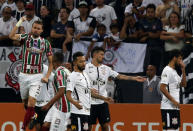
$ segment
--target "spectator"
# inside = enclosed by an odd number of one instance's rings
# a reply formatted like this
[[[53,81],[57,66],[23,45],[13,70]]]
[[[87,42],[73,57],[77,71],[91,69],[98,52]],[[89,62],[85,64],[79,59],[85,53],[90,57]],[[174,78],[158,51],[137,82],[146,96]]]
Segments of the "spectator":
[[[25,12],[26,18],[27,20],[22,23],[20,28],[20,32],[23,33],[30,33],[31,31],[32,25],[34,22],[35,21],[39,20],[39,16],[38,18],[35,14],[34,5],[32,3],[28,3],[30,4],[27,4],[25,8]]]
[[[168,59],[169,51],[176,49],[181,50],[183,48],[184,44],[183,40],[184,36],[184,30],[185,26],[180,24],[180,17],[178,13],[174,12],[172,12],[169,17],[169,25],[164,27],[164,28],[161,34],[160,38],[163,40],[165,40],[165,51],[164,55],[165,55],[164,60],[164,64],[165,66],[168,62]]]
[[[118,17],[117,18],[117,22],[119,26],[119,30],[120,29],[122,28],[125,16],[124,15],[125,9],[128,4],[131,3],[130,0],[115,0],[115,1],[109,4],[109,5],[113,7],[117,16],[120,16]]]
[[[174,11],[178,13],[179,13],[179,8],[177,4],[172,0],[163,0],[163,4],[159,5],[158,6],[156,10],[156,17],[157,17],[162,20],[163,26],[164,26],[168,24],[168,19],[171,13]]]
[[[2,46],[6,45],[4,46],[12,46],[12,42],[9,38],[9,34],[17,22],[17,20],[11,16],[12,12],[11,8],[7,6],[3,9],[2,13],[2,17],[0,19],[0,45]]]
[[[70,11],[68,8],[61,8],[60,11],[60,19],[62,20],[54,25],[52,31],[51,29],[51,33],[50,35],[52,39],[53,37],[52,47],[54,48],[58,48],[62,49],[62,46],[64,41],[66,37],[67,22]]]
[[[138,42],[138,36],[139,26],[139,22],[136,22],[136,20],[132,14],[130,14],[125,18],[124,23],[122,29],[120,33],[120,38],[125,40],[129,42]]]
[[[162,0],[143,0],[142,3],[142,7],[146,7],[145,8],[150,4],[154,4],[157,8],[157,6],[163,4]]]
[[[16,9],[13,13],[13,15],[17,20],[18,22],[23,15],[24,15],[25,11],[25,4],[24,0],[17,0],[16,3],[17,8]]]
[[[6,0],[0,0],[0,8],[1,8],[3,4],[4,4]]]
[[[12,12],[16,10],[16,5],[14,1],[15,0],[7,0],[2,6],[0,12],[2,14],[3,9],[8,6],[9,7],[11,8]]]
[[[47,9],[49,8],[43,5],[42,7],[41,5],[40,13],[40,17],[43,23],[44,30],[41,36],[49,40],[50,33],[52,26],[52,25],[54,21],[53,22],[53,17],[51,16],[50,11],[51,10]]]
[[[134,2],[128,5],[125,10],[125,16],[128,16],[129,14],[133,14],[135,18],[137,21],[142,18],[143,18],[144,9],[142,6],[141,8],[142,0],[134,0]]]
[[[96,33],[93,35],[91,43],[89,47],[88,46],[88,51],[86,56],[86,60],[88,60],[90,57],[91,49],[92,51],[93,47],[99,46],[99,47],[103,46],[101,47],[105,48],[105,44],[106,45],[108,41],[108,37],[109,37],[106,33],[106,26],[102,24],[98,24],[97,27],[97,33]],[[95,42],[97,42],[104,42],[101,44]]]
[[[153,4],[149,4],[146,9],[146,18],[142,19],[139,23],[139,34],[140,42],[146,42],[147,44],[147,61],[146,59],[147,64],[151,63],[155,63],[158,73],[160,73],[160,65],[163,58],[163,43],[160,39],[160,34],[162,30],[162,25],[161,20],[157,19],[155,16],[155,12],[156,6]]]
[[[91,11],[90,15],[96,18],[97,22],[100,24],[104,24],[106,26],[107,30],[107,34],[110,34],[110,27],[111,23],[117,23],[117,17],[113,8],[110,6],[104,4],[104,0],[96,0],[96,3],[97,7],[92,10]]]
[[[120,39],[119,34],[120,34],[119,30],[119,26],[116,24],[112,23],[110,26],[111,33],[110,36],[110,42],[108,42],[107,48],[115,47],[114,48],[114,50],[118,49],[118,48],[120,45],[122,40]]]
[[[88,5],[85,1],[81,1],[79,4],[79,6],[80,16],[76,18],[69,22],[68,27],[69,35],[66,36],[72,38],[72,36],[74,36],[74,40],[77,41],[81,40],[80,39],[89,41],[91,40],[87,38],[91,38],[92,35],[96,26],[96,19],[93,17],[89,16],[88,11]],[[73,47],[73,52],[76,52],[81,50],[84,54],[86,54],[88,49],[88,45],[85,44],[82,48],[80,44],[74,44]],[[64,43],[64,47],[66,44],[67,43]]]
[[[185,29],[186,33],[185,34],[187,39],[193,39],[193,4],[191,10],[189,13],[186,18],[185,23]]]
[[[188,14],[188,12],[192,9],[190,8],[193,4],[193,0],[175,0],[178,1],[178,5],[180,8],[180,14],[181,22],[183,23],[185,19]]]
[[[33,2],[34,7],[36,16],[40,17],[40,12],[41,8],[43,5],[50,9],[51,10],[52,10],[54,5],[55,5],[54,2],[55,4],[55,0],[32,0]]]
[[[156,67],[153,65],[148,65],[146,73],[147,77],[147,79],[143,84],[143,103],[155,104],[157,103],[158,105],[161,101],[160,83],[160,77],[159,79],[156,75]]]

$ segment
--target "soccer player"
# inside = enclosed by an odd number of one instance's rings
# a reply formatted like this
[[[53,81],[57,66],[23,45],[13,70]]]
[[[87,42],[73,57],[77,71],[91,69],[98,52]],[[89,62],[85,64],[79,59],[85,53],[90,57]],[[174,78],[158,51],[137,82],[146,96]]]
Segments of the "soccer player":
[[[33,129],[34,125],[36,130],[36,131],[40,131],[41,128],[44,122],[45,117],[48,111],[49,110],[42,110],[42,107],[48,103],[53,96],[54,92],[54,89],[52,83],[54,77],[54,73],[52,72],[49,78],[48,83],[43,83],[43,87],[42,85],[41,90],[39,96],[37,98],[35,107],[35,111],[37,115],[36,114],[32,121],[30,121],[29,128],[29,129]],[[46,74],[48,70],[48,66],[44,64],[43,65],[43,75],[47,75]]]
[[[53,67],[52,66],[52,49],[50,43],[45,39],[39,36],[43,31],[43,25],[41,21],[35,21],[33,24],[30,34],[15,34],[18,29],[18,28],[22,23],[22,22],[26,20],[26,17],[22,17],[18,22],[9,35],[9,38],[13,40],[21,41],[22,40],[21,44],[22,48],[22,67],[21,71],[19,75],[19,80],[21,96],[22,100],[25,104],[27,107],[22,128],[22,130],[25,130],[32,117],[33,117],[35,113],[34,109],[37,97],[39,96],[42,85],[42,81],[47,83]],[[43,69],[43,57],[46,53],[48,60],[49,64],[47,73],[44,77],[42,73]]]
[[[141,77],[135,77],[123,75],[118,73],[114,71],[109,67],[105,65],[102,64],[104,57],[104,49],[101,47],[96,47],[91,51],[92,62],[87,64],[85,70],[85,71],[88,75],[91,81],[91,87],[97,90],[99,94],[105,97],[107,96],[107,90],[106,92],[108,78],[111,77],[124,80],[135,80],[141,82],[145,81],[145,79]],[[91,102],[92,105],[91,106],[90,125],[90,131],[92,130],[92,125],[96,123],[97,117],[102,128],[102,131],[109,131],[108,124],[110,121],[110,116],[108,104],[102,100],[97,99],[93,98]]]
[[[107,97],[104,97],[99,95],[93,90],[91,90],[90,80],[86,72],[84,72],[85,67],[86,63],[86,60],[83,53],[81,52],[76,52],[73,56],[73,57],[74,70],[68,78],[67,83],[67,99],[72,103],[71,114],[71,118],[70,116],[71,122],[71,127],[72,131],[88,131],[88,124],[90,112],[91,102],[91,95],[96,98],[105,100],[106,101],[112,102],[112,99]]]
[[[161,76],[161,82],[160,89],[163,94],[163,97],[161,103],[161,113],[162,117],[163,129],[169,131],[178,131],[180,126],[180,107],[179,98],[180,87],[186,87],[186,81],[185,66],[182,60],[182,56],[180,51],[178,50],[173,50],[170,52],[169,59],[169,63],[164,69]],[[181,67],[182,75],[182,77],[180,77],[177,73],[176,68],[180,66]]]
[[[51,108],[48,112],[45,118],[43,126],[41,130],[42,131],[49,131],[47,130],[53,131],[57,131],[55,130],[62,131],[66,131],[68,122],[67,124],[68,119],[70,116],[70,104],[66,97],[66,80],[70,73],[70,71],[63,66],[63,60],[64,58],[63,53],[57,52],[56,52],[53,57],[53,67],[55,70],[53,83],[55,94],[55,95],[46,105],[41,108],[44,110],[48,110],[51,106]]]

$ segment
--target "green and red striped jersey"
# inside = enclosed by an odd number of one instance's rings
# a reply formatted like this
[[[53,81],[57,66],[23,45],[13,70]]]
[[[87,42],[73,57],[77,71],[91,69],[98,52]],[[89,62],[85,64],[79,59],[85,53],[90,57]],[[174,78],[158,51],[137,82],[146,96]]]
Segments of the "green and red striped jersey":
[[[70,112],[70,102],[67,100],[66,95],[66,90],[67,82],[66,84],[67,77],[69,74],[69,72],[65,67],[61,66],[57,68],[54,74],[53,87],[54,87],[55,95],[59,90],[59,88],[65,88],[65,92],[63,96],[55,103],[56,108],[60,111],[65,112]]]
[[[41,73],[43,70],[43,58],[45,55],[46,54],[48,56],[52,55],[52,49],[50,44],[49,41],[41,37],[36,38],[36,39],[31,36],[33,35],[25,34],[21,34],[20,36],[20,40],[23,40],[22,51],[22,67],[21,72],[26,73],[34,74],[37,73]]]

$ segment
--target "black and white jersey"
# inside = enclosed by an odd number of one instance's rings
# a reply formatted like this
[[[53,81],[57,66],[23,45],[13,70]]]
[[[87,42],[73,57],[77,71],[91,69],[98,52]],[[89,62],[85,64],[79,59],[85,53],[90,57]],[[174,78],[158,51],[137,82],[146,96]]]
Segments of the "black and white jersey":
[[[67,80],[67,91],[71,91],[72,93],[72,98],[77,101],[80,101],[80,105],[84,106],[82,107],[84,108],[80,110],[77,108],[72,104],[71,109],[71,113],[77,114],[90,115],[91,101],[91,99],[90,80],[88,76],[85,72],[81,73],[73,71],[70,75]]]
[[[177,74],[176,70],[170,67],[171,66],[166,66],[163,71],[161,77],[161,82],[159,83],[167,85],[167,89],[171,96],[178,102],[180,101],[179,99],[180,85],[181,81],[181,77]],[[164,95],[163,95],[161,103],[161,109],[177,109],[169,99]]]
[[[13,12],[13,16],[17,19],[18,22],[23,15],[24,17],[25,10],[20,11],[17,9]]]
[[[0,19],[0,36],[4,36],[9,35],[12,30],[16,24],[17,22],[17,20],[16,19],[12,17],[7,21],[6,22],[2,19],[4,18],[2,16]]]
[[[193,5],[193,0],[178,0],[178,2],[181,12],[180,10],[181,21],[183,22],[186,17],[191,9],[192,3]]]
[[[105,65],[102,64],[101,66],[97,67],[92,64],[93,63],[88,63],[86,66],[85,71],[88,75],[91,81],[91,88],[93,88],[97,90],[98,90],[99,95],[101,95],[107,97],[107,86],[108,78],[111,77],[116,78],[118,75],[118,73],[114,71],[109,67]],[[100,104],[104,103],[104,101],[99,99],[92,98],[92,100],[91,104]]]
[[[74,30],[74,34],[76,35],[80,33],[88,31],[89,27],[91,27],[95,29],[96,25],[96,19],[94,17],[88,16],[86,21],[82,21],[80,17],[80,16],[73,19],[73,20],[68,22],[68,27],[75,29]]]

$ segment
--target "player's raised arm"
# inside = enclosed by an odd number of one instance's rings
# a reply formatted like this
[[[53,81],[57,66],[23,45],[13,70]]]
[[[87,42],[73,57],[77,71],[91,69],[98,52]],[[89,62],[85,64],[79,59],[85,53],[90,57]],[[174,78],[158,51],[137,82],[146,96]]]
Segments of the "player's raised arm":
[[[22,23],[23,22],[27,19],[26,18],[24,15],[23,17],[21,17],[19,21],[17,23],[12,30],[9,35],[9,38],[13,40],[20,40],[20,34],[16,34],[16,33],[18,29]]]

